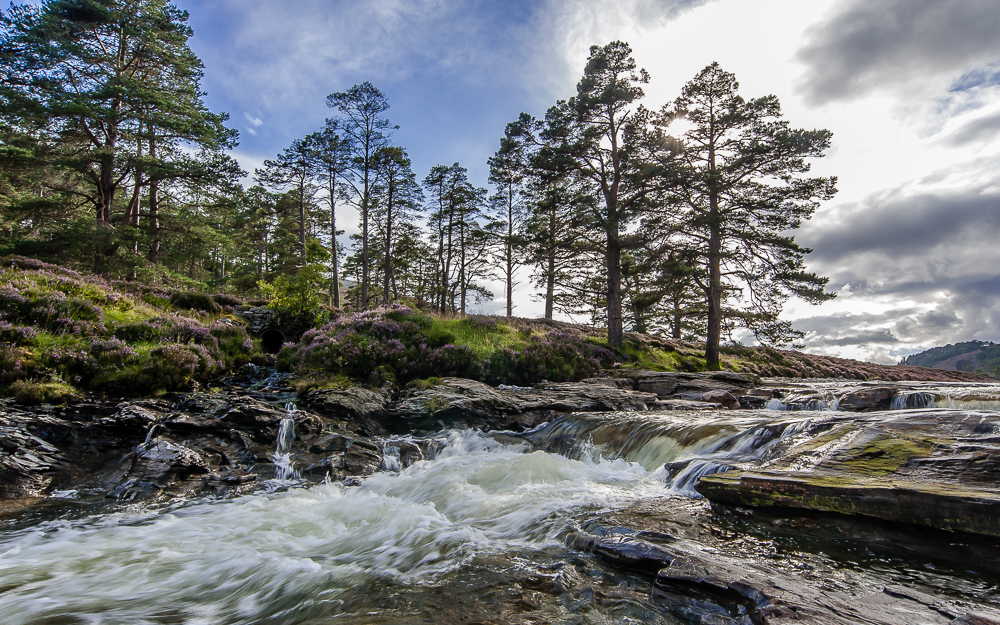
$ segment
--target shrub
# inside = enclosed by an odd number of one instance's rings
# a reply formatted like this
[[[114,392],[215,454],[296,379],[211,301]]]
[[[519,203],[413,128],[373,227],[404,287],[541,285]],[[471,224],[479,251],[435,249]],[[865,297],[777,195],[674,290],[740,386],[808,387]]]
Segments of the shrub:
[[[505,347],[496,349],[485,358],[470,346],[457,344],[446,339],[454,339],[454,333],[436,326],[428,316],[404,307],[397,307],[340,315],[323,327],[305,332],[298,345],[286,344],[278,355],[278,366],[308,378],[318,372],[365,380],[375,384],[387,378],[401,384],[418,379],[449,376],[465,377],[493,383],[530,383],[545,379],[553,381],[571,381],[594,375],[599,368],[612,366],[622,358],[613,351],[570,334],[554,333],[544,337],[531,337],[522,351]],[[470,327],[495,333],[499,326],[495,318],[475,317],[469,320]]]
[[[218,313],[222,311],[222,307],[215,301],[211,295],[195,292],[178,292],[170,295],[169,301],[173,305],[178,308],[186,310],[197,310],[212,313]]]
[[[58,404],[63,404],[79,398],[79,393],[72,386],[60,381],[53,381],[43,382],[24,380],[16,380],[10,387],[9,392],[20,402],[26,404],[39,404],[43,403]]]
[[[31,343],[32,340],[37,337],[38,332],[35,328],[27,326],[12,325],[4,321],[0,321],[0,343],[7,343],[15,345],[23,345]]]

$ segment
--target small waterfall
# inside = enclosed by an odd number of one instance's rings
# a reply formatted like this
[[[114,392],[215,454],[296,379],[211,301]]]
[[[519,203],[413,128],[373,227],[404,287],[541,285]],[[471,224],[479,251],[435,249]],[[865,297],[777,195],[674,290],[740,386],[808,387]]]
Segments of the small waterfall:
[[[397,473],[403,470],[399,447],[388,442],[383,445],[382,468],[385,471]]]
[[[160,423],[156,423],[151,426],[147,432],[145,439],[141,446],[144,449],[148,448],[149,445],[155,434],[161,427]]]
[[[554,420],[520,436],[538,448],[576,459],[598,461],[619,459],[639,464],[650,471],[663,467],[667,470],[666,484],[672,492],[698,497],[693,487],[700,477],[741,466],[752,465],[766,460],[779,442],[807,431],[817,420],[813,418],[782,421],[735,417],[722,420],[708,417],[639,416],[622,413],[614,415],[572,415]]]
[[[701,477],[733,469],[742,466],[756,464],[766,459],[777,444],[809,429],[813,422],[812,418],[804,420],[757,426],[733,436],[715,449],[665,466],[668,472],[667,485],[671,491],[689,496],[700,497],[693,487]]]
[[[276,479],[283,481],[298,479],[299,475],[295,470],[291,458],[292,443],[295,437],[293,416],[298,408],[292,403],[288,403],[285,408],[290,416],[281,420],[276,440],[276,450],[273,457],[273,461],[276,469]]]
[[[901,392],[891,398],[891,403],[890,410],[900,410],[922,408],[930,407],[934,403],[935,399],[934,395],[928,393],[918,392]]]

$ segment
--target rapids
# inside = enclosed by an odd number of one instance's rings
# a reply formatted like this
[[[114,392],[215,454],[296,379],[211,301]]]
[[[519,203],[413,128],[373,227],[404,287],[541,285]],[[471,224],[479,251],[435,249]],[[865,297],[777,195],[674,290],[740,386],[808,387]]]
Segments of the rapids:
[[[787,412],[760,410],[724,415],[686,412],[573,414],[520,434],[447,431],[437,435],[445,442],[441,451],[402,470],[389,439],[381,471],[353,487],[337,483],[310,484],[296,478],[291,453],[292,427],[283,423],[274,450],[279,473],[254,494],[219,500],[203,499],[163,507],[67,501],[28,523],[0,523],[0,624],[13,625],[44,623],[156,624],[329,623],[510,622],[522,611],[541,623],[682,623],[674,613],[650,600],[651,577],[621,571],[567,547],[567,537],[578,531],[614,535],[643,530],[703,553],[721,552],[748,562],[766,561],[785,572],[849,593],[896,583],[980,605],[1000,605],[996,568],[965,563],[967,550],[951,537],[896,529],[879,532],[844,519],[804,521],[792,531],[781,521],[715,514],[691,489],[698,477],[728,467],[763,462],[777,445],[793,443],[815,421],[832,418],[830,412]],[[990,540],[973,546],[981,553],[1000,553]],[[890,533],[899,547],[885,545]]]

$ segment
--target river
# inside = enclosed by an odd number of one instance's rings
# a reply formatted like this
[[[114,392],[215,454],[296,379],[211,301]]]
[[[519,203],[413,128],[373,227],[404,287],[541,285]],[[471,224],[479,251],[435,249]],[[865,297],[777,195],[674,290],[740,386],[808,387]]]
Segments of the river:
[[[437,435],[444,445],[440,452],[403,470],[379,472],[356,485],[303,483],[290,473],[262,484],[256,493],[232,498],[187,500],[157,505],[109,501],[96,494],[70,492],[0,522],[0,622],[5,625],[323,623],[652,623],[741,622],[700,620],[652,595],[653,574],[623,569],[567,544],[571,535],[628,536],[771,569],[843,596],[863,595],[894,584],[980,608],[1000,607],[998,547],[994,540],[814,514],[786,516],[713,508],[690,488],[696,478],[729,463],[763,458],[776,442],[803,435],[803,425],[830,413],[759,410],[726,416],[691,413],[572,415],[523,434],[446,431]],[[663,465],[680,461],[678,471],[668,471]]]

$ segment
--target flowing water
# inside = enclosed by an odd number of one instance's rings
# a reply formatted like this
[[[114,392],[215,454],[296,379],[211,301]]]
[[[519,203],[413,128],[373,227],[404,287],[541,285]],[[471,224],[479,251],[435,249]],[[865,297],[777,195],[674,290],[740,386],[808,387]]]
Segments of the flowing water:
[[[777,444],[802,436],[810,424],[831,414],[748,411],[726,415],[698,413],[621,413],[564,417],[524,434],[451,431],[440,434],[446,443],[437,455],[403,469],[389,440],[381,472],[352,487],[334,483],[311,485],[296,480],[291,456],[292,418],[281,424],[274,456],[287,489],[216,501],[200,500],[158,509],[69,502],[27,522],[0,524],[0,624],[153,624],[514,622],[516,614],[531,614],[536,623],[681,623],[667,610],[649,601],[650,576],[620,572],[565,545],[570,532],[615,533],[643,530],[751,561],[765,562],[787,572],[850,591],[893,583],[987,604],[1000,605],[995,570],[961,564],[962,552],[952,537],[898,534],[894,540],[908,548],[886,548],[887,531],[866,535],[868,524],[828,533],[849,521],[807,523],[791,531],[781,522],[715,515],[691,490],[696,478],[728,466],[764,461]],[[916,548],[938,540],[942,549]],[[983,540],[975,549],[996,549]]]

